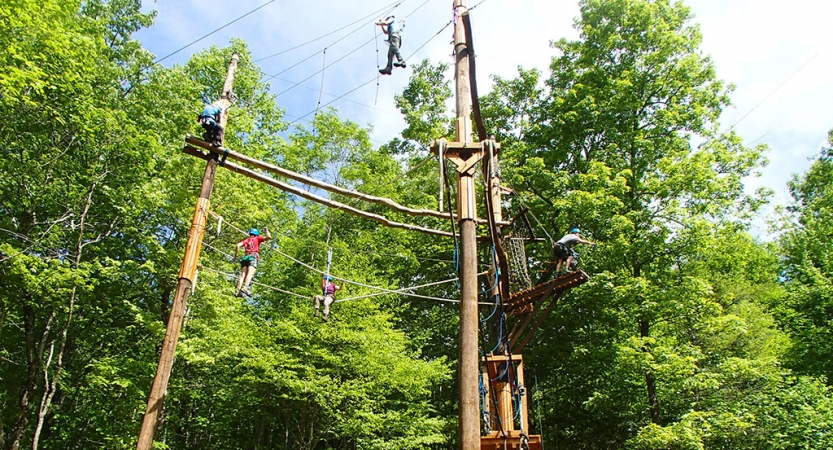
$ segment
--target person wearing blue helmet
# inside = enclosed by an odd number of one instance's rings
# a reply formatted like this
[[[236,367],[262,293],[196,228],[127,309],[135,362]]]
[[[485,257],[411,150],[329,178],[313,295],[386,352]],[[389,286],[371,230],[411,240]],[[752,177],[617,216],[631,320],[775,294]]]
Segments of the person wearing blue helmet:
[[[220,124],[220,116],[223,110],[215,103],[210,104],[206,103],[203,110],[198,116],[197,122],[205,129],[205,133],[203,133],[203,139],[208,142],[213,146],[220,147],[222,144],[224,136],[224,132],[223,128]]]
[[[241,272],[237,285],[236,296],[240,297],[244,294],[251,295],[250,284],[256,272],[258,263],[260,258],[259,251],[259,247],[262,242],[271,239],[271,235],[267,227],[264,227],[265,236],[261,236],[258,230],[253,228],[249,230],[249,237],[236,244],[235,251],[235,260],[237,257],[241,248],[242,248],[245,254],[240,260]]]
[[[571,249],[577,244],[582,244],[595,246],[596,244],[590,241],[585,240],[580,237],[581,231],[577,228],[573,228],[569,233],[556,242],[553,248],[557,260],[556,273],[560,275],[562,266],[566,261],[565,272],[569,271],[574,258],[574,251]]]
[[[328,275],[324,275],[322,279],[322,295],[318,295],[314,297],[314,317],[317,317],[319,313],[319,308],[323,303],[323,314],[322,318],[324,322],[328,321],[329,310],[330,306],[335,300],[335,292],[341,289],[341,287],[335,284],[332,277]]]

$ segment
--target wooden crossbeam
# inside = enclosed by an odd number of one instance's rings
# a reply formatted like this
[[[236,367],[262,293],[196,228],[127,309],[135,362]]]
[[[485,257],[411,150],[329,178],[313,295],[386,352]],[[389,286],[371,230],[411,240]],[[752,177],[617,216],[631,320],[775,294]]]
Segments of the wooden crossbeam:
[[[481,436],[481,441],[480,450],[522,450],[521,438],[524,436],[520,430],[515,430],[504,434],[498,431],[494,431],[485,436]],[[528,435],[528,450],[543,450],[542,435]]]
[[[331,192],[348,197],[372,203],[380,204],[402,213],[414,216],[434,217],[445,220],[449,220],[449,213],[425,209],[409,208],[385,197],[379,197],[336,186],[298,173],[242,154],[225,148],[216,147],[205,141],[190,135],[185,138],[187,143],[211,152],[266,171],[284,177]],[[478,225],[485,225],[489,223],[485,220],[481,219],[477,221]],[[456,215],[452,211],[451,216],[456,220]]]
[[[278,188],[282,190],[333,208],[342,210],[361,217],[379,222],[389,227],[406,229],[444,237],[454,237],[451,232],[442,231],[419,226],[401,223],[392,221],[381,215],[367,212],[342,203],[327,199],[311,193],[299,188],[272,178],[230,162],[226,161],[221,166],[236,173],[241,174],[253,179]],[[193,147],[186,145],[183,150],[187,154],[197,157],[201,159],[207,160],[212,157]]]

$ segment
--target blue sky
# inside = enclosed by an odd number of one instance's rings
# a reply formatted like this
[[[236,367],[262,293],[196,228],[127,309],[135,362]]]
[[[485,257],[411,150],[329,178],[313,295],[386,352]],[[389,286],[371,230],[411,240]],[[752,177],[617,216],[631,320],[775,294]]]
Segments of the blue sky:
[[[804,172],[826,141],[827,131],[833,127],[833,61],[831,57],[833,2],[822,0],[687,0],[704,35],[702,51],[714,59],[718,77],[737,86],[732,96],[733,106],[725,111],[721,121],[723,128],[734,127],[747,144],[767,143],[771,163],[758,177],[746,180],[749,191],[764,186],[776,191],[775,204],[785,204],[789,198],[785,185],[793,174]],[[357,22],[344,30],[297,49],[258,62],[266,74],[279,76],[269,80],[290,121],[314,111],[319,101],[325,104],[349,91],[357,90],[332,104],[345,117],[373,128],[372,137],[377,143],[391,140],[405,126],[393,103],[393,96],[402,90],[408,78],[407,70],[395,69],[392,76],[381,77],[376,85],[377,51],[379,64],[385,65],[386,45],[371,21],[392,10],[393,0],[325,0],[319,1],[275,0],[260,10],[165,60],[165,66],[186,61],[191,54],[211,45],[226,45],[233,36],[246,39],[256,61]],[[489,90],[491,74],[513,78],[518,66],[545,71],[554,53],[549,41],[579,36],[571,26],[579,11],[576,0],[470,0],[478,65],[478,85],[481,96]],[[190,0],[145,1],[144,8],[159,11],[155,26],[138,34],[145,47],[158,56],[165,55],[261,5],[269,0],[204,1]],[[393,12],[398,18],[408,17],[401,53],[412,63],[426,58],[451,63],[452,27],[444,28],[451,19],[453,0],[401,0]]]

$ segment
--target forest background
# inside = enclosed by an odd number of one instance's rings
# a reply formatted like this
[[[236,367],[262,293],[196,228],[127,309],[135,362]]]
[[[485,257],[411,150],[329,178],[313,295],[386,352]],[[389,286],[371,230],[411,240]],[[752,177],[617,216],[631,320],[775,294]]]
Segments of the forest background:
[[[525,351],[533,431],[544,435],[546,448],[629,449],[832,449],[831,354],[831,265],[833,142],[788,186],[794,202],[768,217],[778,234],[767,242],[750,235],[748,226],[771,196],[771,189],[746,192],[743,181],[766,165],[767,145],[750,145],[719,121],[733,91],[700,50],[702,36],[685,5],[664,0],[584,0],[576,24],[578,38],[559,40],[548,71],[518,69],[517,77],[497,78],[481,99],[486,127],[502,144],[502,177],[519,195],[507,200],[507,215],[526,204],[545,230],[555,236],[578,224],[599,246],[581,258],[591,281],[563,298]],[[0,102],[3,112],[0,152],[0,448],[50,449],[133,448],[145,407],[203,168],[201,162],[181,153],[183,135],[200,131],[195,119],[204,97],[217,98],[231,53],[241,53],[226,143],[230,148],[330,182],[416,207],[437,208],[439,162],[423,149],[434,139],[451,136],[453,114],[445,106],[452,93],[443,62],[411,62],[409,83],[394,99],[407,124],[399,136],[381,145],[370,140],[369,130],[327,107],[292,128],[243,40],[199,51],[185,63],[163,68],[133,36],[154,21],[136,0],[15,0],[0,6]],[[392,290],[454,278],[454,241],[389,228],[312,204],[220,169],[211,205],[228,223],[218,235],[207,235],[197,289],[191,297],[156,444],[158,448],[290,449],[443,449],[456,447],[456,304],[389,294],[336,304],[330,324],[311,317],[311,300],[320,275],[280,256],[278,250],[323,270],[328,249],[333,248],[333,272],[354,281]],[[257,281],[297,295],[261,288],[247,301],[234,296],[230,251],[242,236],[229,225],[269,227],[276,239],[265,250]],[[533,272],[551,256],[549,242],[526,247]],[[449,283],[418,290],[420,295],[456,300],[458,287]],[[371,289],[348,283],[341,298],[372,293]],[[418,224],[450,230],[448,221],[419,219]],[[491,248],[483,248],[481,262],[488,264]],[[406,220],[377,206],[369,210]],[[483,279],[483,300],[488,300],[489,280]]]

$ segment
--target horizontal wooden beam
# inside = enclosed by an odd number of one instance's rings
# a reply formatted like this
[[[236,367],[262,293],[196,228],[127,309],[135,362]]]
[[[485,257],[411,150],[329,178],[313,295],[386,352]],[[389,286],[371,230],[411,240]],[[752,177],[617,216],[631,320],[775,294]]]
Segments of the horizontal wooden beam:
[[[186,136],[185,140],[189,144],[266,171],[290,179],[331,192],[348,197],[383,205],[407,215],[432,217],[446,220],[450,218],[448,213],[425,209],[414,209],[399,204],[388,198],[374,196],[347,189],[311,178],[278,166],[261,161],[227,149],[212,146],[207,142],[192,136]],[[481,219],[478,224],[487,224],[485,220]],[[456,220],[456,215],[452,213],[454,220]]]
[[[302,189],[280,181],[230,162],[220,162],[221,166],[231,171],[270,185],[303,198],[368,219],[376,221],[390,227],[416,231],[443,237],[455,237],[451,232],[442,231],[419,226],[396,222],[390,220],[384,216],[364,211],[342,203],[338,202],[313,194]],[[186,145],[183,150],[186,154],[197,157],[204,160],[208,160],[210,156],[193,147]]]

